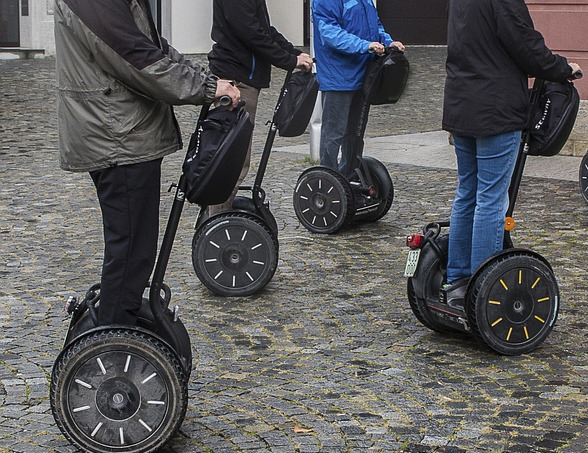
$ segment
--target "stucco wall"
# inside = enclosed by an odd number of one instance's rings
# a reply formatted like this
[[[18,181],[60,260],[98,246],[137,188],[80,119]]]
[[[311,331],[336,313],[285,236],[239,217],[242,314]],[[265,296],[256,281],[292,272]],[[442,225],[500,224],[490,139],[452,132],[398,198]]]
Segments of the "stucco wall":
[[[543,34],[548,47],[554,51],[567,57],[569,61],[574,61],[581,65],[585,71],[588,70],[588,26],[588,0],[526,0],[536,28]],[[575,84],[583,100],[588,100],[588,76]]]
[[[536,28],[544,35],[546,43],[550,49],[565,56],[570,61],[578,62],[587,76],[575,83],[582,99],[580,109],[574,129],[562,153],[568,155],[583,156],[588,150],[588,26],[588,0],[526,0]]]

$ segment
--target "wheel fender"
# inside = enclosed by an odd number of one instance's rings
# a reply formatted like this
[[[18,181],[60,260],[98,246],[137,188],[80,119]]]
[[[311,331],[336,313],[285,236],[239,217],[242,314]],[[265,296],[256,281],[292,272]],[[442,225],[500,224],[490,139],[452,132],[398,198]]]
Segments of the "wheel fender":
[[[276,220],[269,208],[267,202],[262,204],[260,208],[256,207],[254,200],[248,197],[240,196],[236,196],[233,203],[233,207],[232,211],[242,212],[254,215],[260,220],[269,226],[272,231],[277,238],[279,232]]]
[[[171,345],[166,340],[147,329],[138,326],[118,325],[109,325],[105,326],[100,326],[87,330],[69,341],[62,349],[53,363],[57,364],[70,346],[84,338],[99,332],[104,332],[118,330],[129,330],[136,331],[156,339],[164,344],[171,350],[180,363],[184,363],[181,358]]]
[[[498,252],[490,257],[479,266],[475,273],[471,277],[466,290],[466,298],[469,298],[475,282],[485,269],[497,260],[505,256],[515,253],[524,254],[528,256],[532,256],[542,262],[552,271],[553,271],[552,267],[548,261],[548,260],[538,253],[528,249],[520,248],[509,248]]]
[[[232,206],[233,210],[242,211],[254,214],[256,213],[256,209],[254,201],[251,198],[243,196],[235,196]]]
[[[304,179],[308,173],[319,170],[323,171],[336,177],[338,177],[347,182],[347,179],[337,171],[331,168],[324,166],[315,166],[308,168],[302,172],[298,179],[295,189],[295,193],[297,192],[300,185],[304,180]]]
[[[381,184],[382,182],[381,193],[388,194],[392,189],[393,185],[392,180],[388,171],[385,165],[380,161],[374,158],[368,156],[364,156],[363,158],[367,164],[368,168],[371,173],[378,173]]]

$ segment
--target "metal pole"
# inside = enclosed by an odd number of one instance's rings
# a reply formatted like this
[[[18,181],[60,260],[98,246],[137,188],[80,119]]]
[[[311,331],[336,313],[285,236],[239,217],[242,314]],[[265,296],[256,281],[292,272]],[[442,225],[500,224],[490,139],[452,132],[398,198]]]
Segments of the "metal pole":
[[[320,145],[321,125],[322,111],[321,92],[319,91],[314,109],[309,123],[310,143],[310,159],[317,161],[320,159],[319,149],[320,151]],[[314,28],[312,22],[312,12],[311,13],[310,22],[311,20],[310,29],[310,55],[314,58]],[[312,5],[310,10],[312,11]]]

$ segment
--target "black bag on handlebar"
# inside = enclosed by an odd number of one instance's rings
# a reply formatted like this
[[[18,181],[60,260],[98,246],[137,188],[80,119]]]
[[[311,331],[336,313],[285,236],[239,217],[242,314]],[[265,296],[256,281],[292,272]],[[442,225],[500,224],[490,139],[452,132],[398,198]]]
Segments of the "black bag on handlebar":
[[[210,110],[204,118],[198,121],[195,132],[192,134],[183,166],[183,172],[187,181],[186,199],[190,202],[202,205],[211,205],[223,203],[229,198],[236,184],[242,169],[247,153],[253,130],[253,125],[249,119],[249,115],[241,106],[231,111],[223,107],[219,107]]]
[[[533,107],[530,118],[528,155],[541,156],[553,156],[560,152],[567,140],[573,128],[578,111],[580,102],[579,94],[573,83],[569,82],[558,83],[545,81],[539,96],[538,104]]]
[[[279,135],[285,137],[294,137],[303,134],[307,127],[314,109],[319,89],[319,86],[315,74],[310,72],[297,71],[292,73],[282,89],[281,95],[281,99],[274,113],[274,121],[278,129]]]
[[[368,64],[366,71],[363,87],[364,94],[368,103],[373,105],[390,104],[396,103],[403,93],[409,73],[409,64],[403,52],[393,49],[388,48],[382,56],[378,56]]]

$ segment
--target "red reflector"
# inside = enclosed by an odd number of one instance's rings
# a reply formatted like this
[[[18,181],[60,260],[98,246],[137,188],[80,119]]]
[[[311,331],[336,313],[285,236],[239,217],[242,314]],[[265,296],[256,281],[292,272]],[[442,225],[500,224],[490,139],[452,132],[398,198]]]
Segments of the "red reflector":
[[[411,248],[418,248],[420,245],[423,239],[423,235],[419,234],[413,234],[415,235],[411,235],[407,236],[406,241],[406,245]]]

